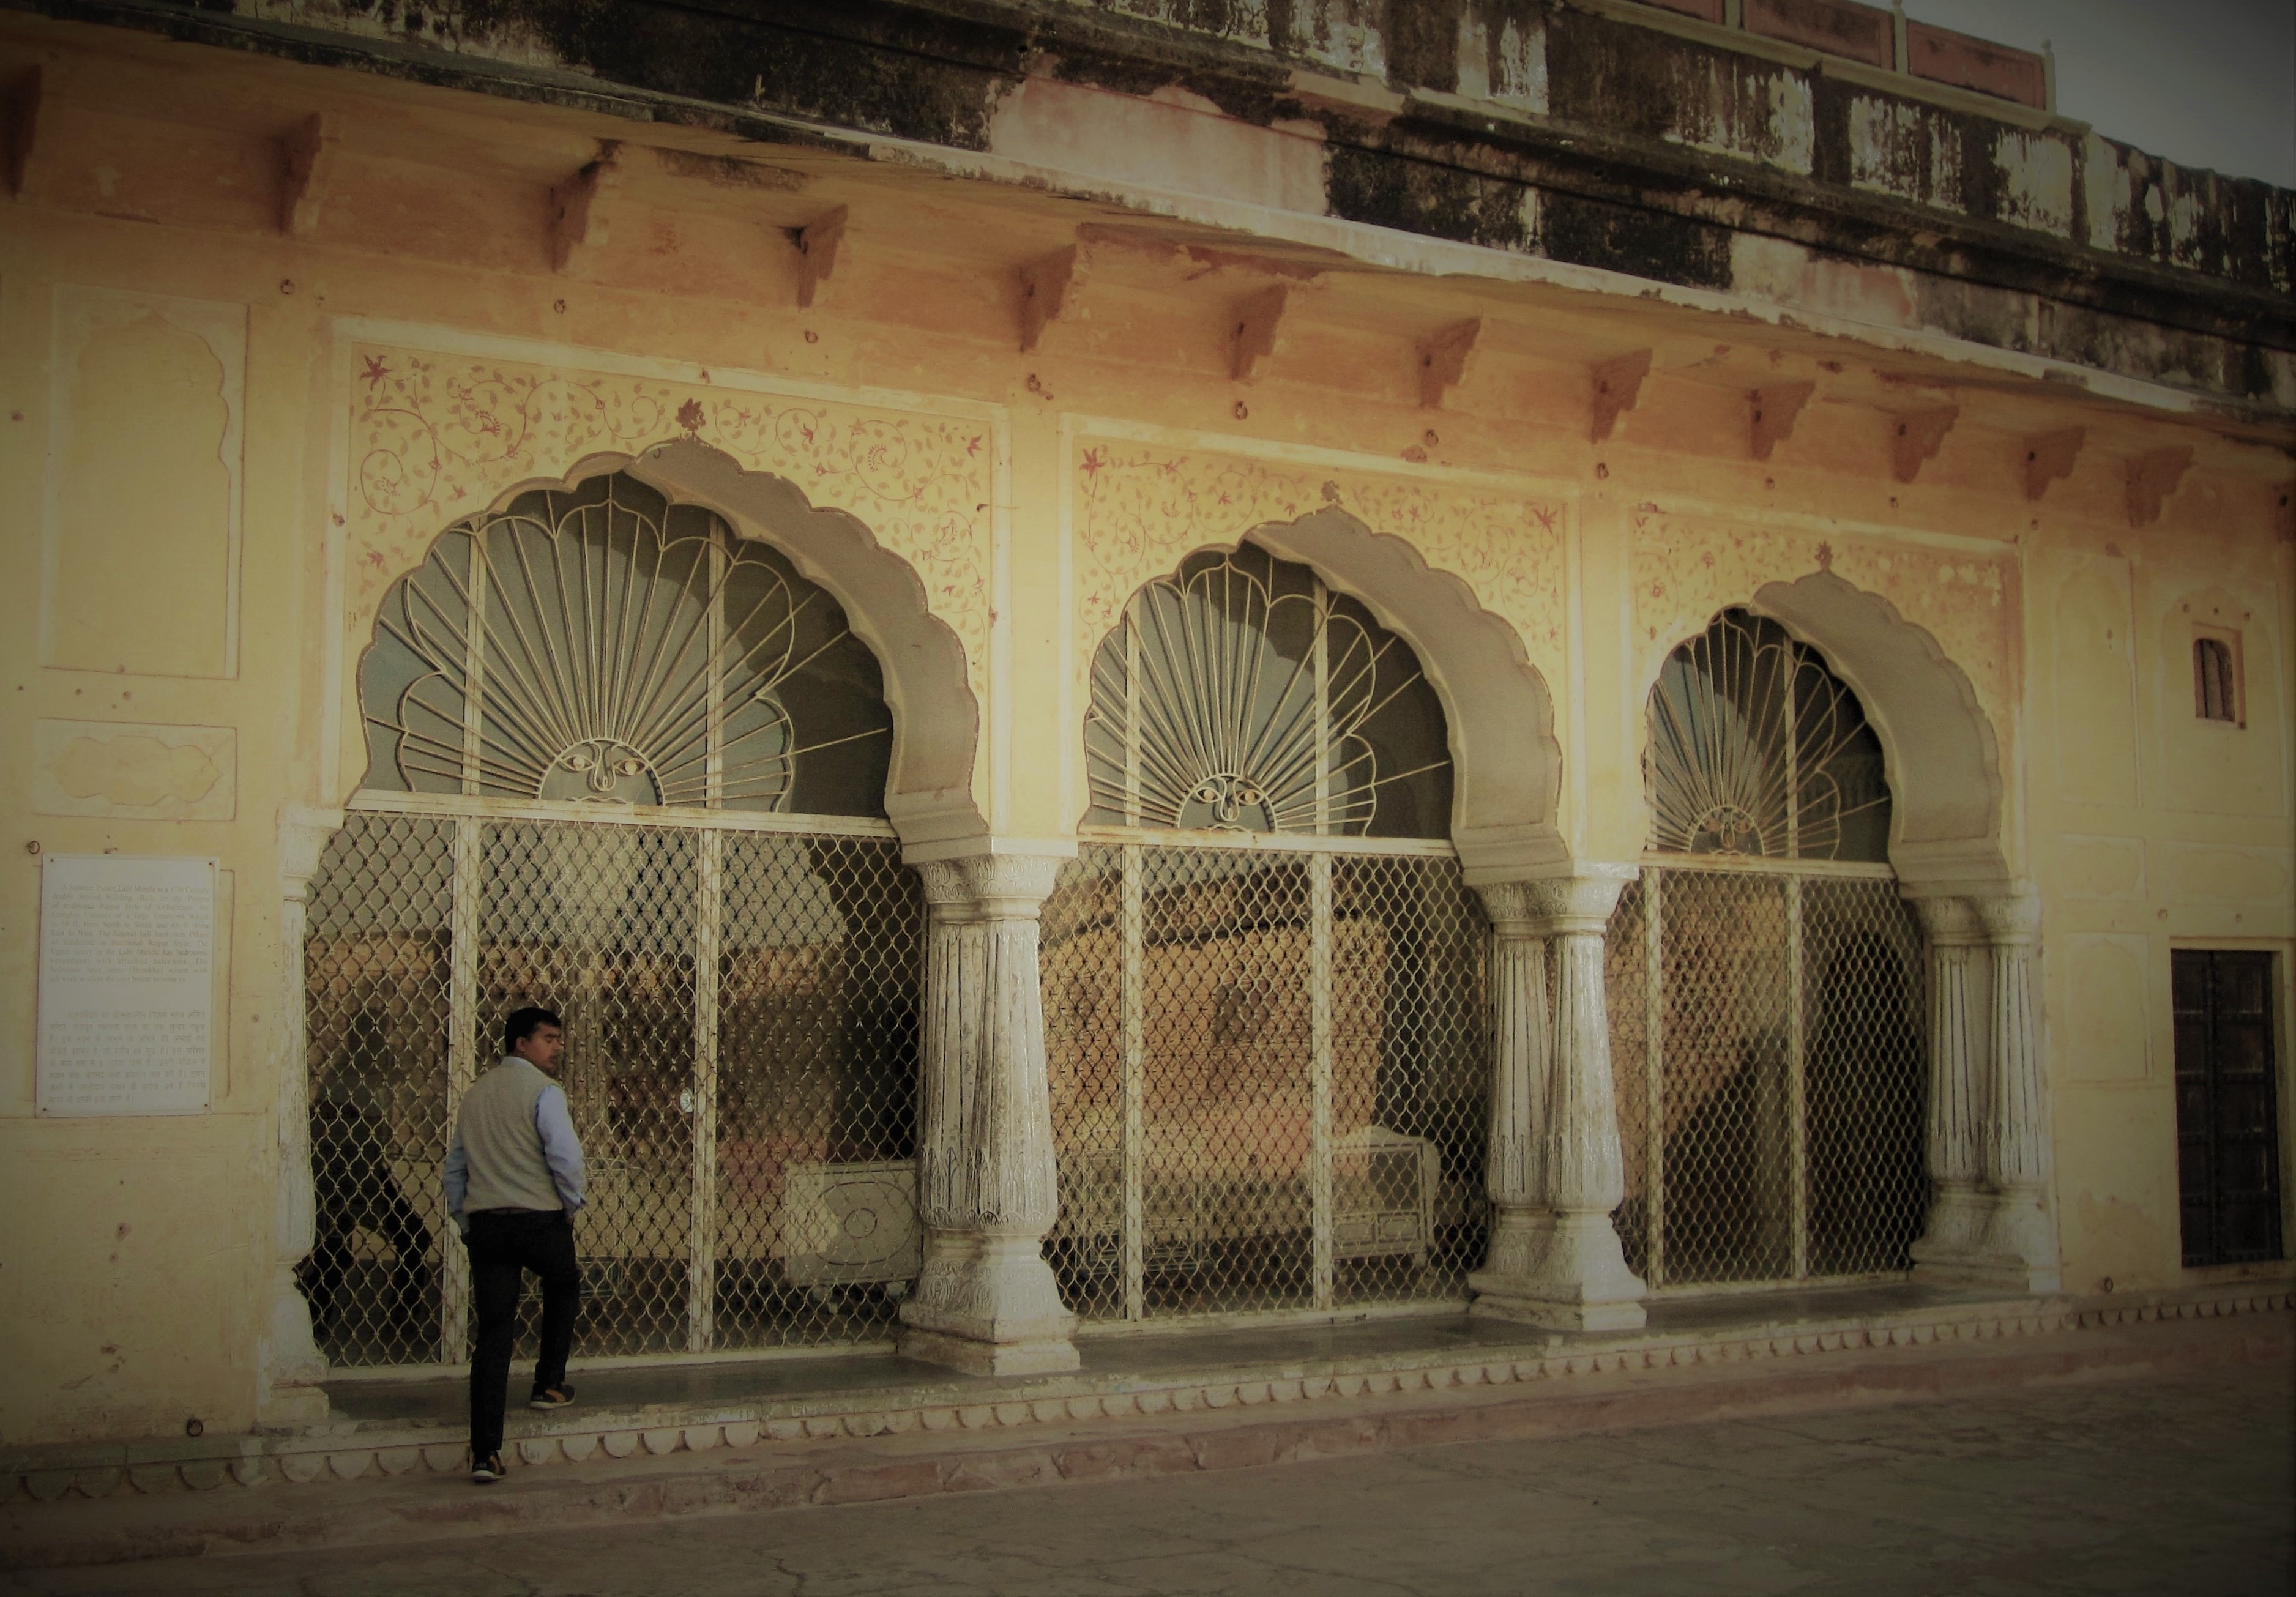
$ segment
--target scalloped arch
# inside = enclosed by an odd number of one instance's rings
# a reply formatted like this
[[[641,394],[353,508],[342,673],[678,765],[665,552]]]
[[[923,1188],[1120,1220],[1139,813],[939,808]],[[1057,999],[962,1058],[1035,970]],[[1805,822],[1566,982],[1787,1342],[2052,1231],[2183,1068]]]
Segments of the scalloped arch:
[[[1408,540],[1375,531],[1345,510],[1326,508],[1289,522],[1260,524],[1234,539],[1206,543],[1200,549],[1233,549],[1247,538],[1280,557],[1309,566],[1331,586],[1362,602],[1379,622],[1410,645],[1440,701],[1448,724],[1454,773],[1451,837],[1471,880],[1505,879],[1567,863],[1568,852],[1556,824],[1555,809],[1561,785],[1561,749],[1554,733],[1552,698],[1513,626],[1480,606],[1464,580],[1430,565]]]
[[[849,625],[877,657],[894,722],[885,808],[904,844],[915,845],[984,835],[988,825],[972,793],[981,715],[969,683],[965,649],[955,631],[928,608],[925,586],[907,561],[879,544],[870,528],[848,512],[814,507],[796,485],[775,474],[745,471],[734,457],[689,438],[661,444],[636,455],[606,451],[583,457],[555,479],[525,479],[504,487],[494,499],[497,508],[536,488],[567,487],[606,472],[625,471],[678,503],[696,504],[721,514],[741,536],[769,542],[807,577],[826,589],[845,610]]]
[[[735,457],[686,438],[627,458],[623,469],[677,501],[699,504],[721,514],[743,536],[767,540],[844,607],[849,626],[876,654],[895,724],[885,810],[904,843],[912,846],[985,835],[988,826],[972,792],[982,717],[968,676],[966,650],[955,632],[929,608],[925,586],[909,562],[881,545],[866,524],[845,511],[815,507],[795,483],[775,474],[746,471]]]
[[[1890,861],[1902,882],[1922,889],[1997,887],[2012,880],[2003,833],[2004,790],[1997,735],[1966,674],[1947,656],[1930,632],[1905,619],[1887,600],[1823,570],[1791,582],[1773,581],[1757,590],[1748,605],[1819,650],[1833,670],[1854,691],[1881,740],[1893,803]]]

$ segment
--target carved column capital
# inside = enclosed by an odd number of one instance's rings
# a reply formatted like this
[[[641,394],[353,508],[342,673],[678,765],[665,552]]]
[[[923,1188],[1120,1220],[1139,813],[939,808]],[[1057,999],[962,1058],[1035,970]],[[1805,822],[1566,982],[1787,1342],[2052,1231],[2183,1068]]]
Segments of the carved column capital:
[[[1971,900],[1988,942],[1997,947],[2030,946],[2038,941],[2041,907],[2038,895],[2029,886],[2021,885],[2011,891],[1975,897]]]
[[[1073,845],[980,839],[978,850],[912,862],[922,880],[929,906],[941,918],[1034,919],[1052,890],[1062,864],[1074,853]]]
[[[1477,887],[1493,926],[1504,935],[1602,935],[1626,885],[1640,874],[1637,866],[1582,865],[1575,872],[1487,883]]]
[[[1912,897],[1908,902],[1921,923],[1925,939],[1932,948],[1979,946],[1987,940],[1987,932],[1973,904],[1968,899],[1955,897]]]
[[[278,836],[278,870],[283,899],[306,901],[311,879],[316,874],[328,841],[345,823],[345,811],[288,805],[281,810]]]

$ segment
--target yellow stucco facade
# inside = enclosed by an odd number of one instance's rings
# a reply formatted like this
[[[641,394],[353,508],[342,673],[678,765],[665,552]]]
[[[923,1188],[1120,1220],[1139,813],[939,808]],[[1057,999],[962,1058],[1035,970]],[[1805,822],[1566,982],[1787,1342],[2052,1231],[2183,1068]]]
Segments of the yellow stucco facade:
[[[1923,334],[1762,307],[1604,292],[1561,274],[1481,278],[1210,248],[1195,223],[841,156],[759,160],[708,132],[611,126],[603,115],[208,53],[188,78],[175,46],[17,18],[0,27],[0,52],[44,63],[40,138],[0,231],[0,726],[10,864],[0,891],[1,1437],[18,1444],[249,1429],[261,1417],[273,1306],[294,987],[282,938],[285,828],[352,798],[367,760],[355,671],[384,593],[452,522],[513,495],[694,442],[851,519],[913,573],[921,611],[955,637],[978,722],[968,785],[939,804],[996,839],[1070,839],[1086,807],[1081,728],[1091,656],[1132,592],[1194,553],[1340,509],[1499,635],[1547,700],[1554,836],[1570,862],[1636,864],[1651,831],[1642,774],[1649,693],[1667,653],[1726,608],[1824,574],[1915,640],[1933,676],[1828,648],[1881,726],[1895,785],[1924,780],[1890,727],[1932,710],[1974,732],[1984,777],[1930,804],[1981,817],[1934,833],[1929,880],[2030,880],[2042,896],[2041,1011],[2055,1151],[2051,1200],[2068,1290],[2176,1285],[2180,1266],[2169,950],[2253,948],[2276,954],[2282,1167],[2290,1167],[2296,791],[2296,567],[2286,422],[2227,422],[2160,386],[2107,393]],[[88,1119],[35,1113],[41,859],[45,854],[209,856],[219,862],[213,1081],[206,1113]],[[308,224],[282,225],[281,105],[337,119]],[[1414,600],[1356,592],[1427,660],[1456,729],[1487,684],[1445,668],[1447,638],[1414,633]],[[608,135],[622,141],[613,210],[570,233],[560,187]],[[2236,646],[2238,720],[2196,719],[2190,662],[2196,635]],[[1073,240],[1097,226],[1056,316],[1031,318],[1025,265]],[[1603,426],[1588,370],[1648,350],[1632,403]],[[1754,457],[1747,397],[1804,384],[1785,431]],[[1288,296],[1260,353],[1240,352],[1232,308],[1276,287]],[[1431,335],[1472,320],[1480,326],[1456,381],[1429,385]],[[784,233],[849,207],[830,270]],[[1908,471],[1901,422],[1951,407],[1948,429]],[[2079,430],[2069,468],[2033,487],[2035,443]],[[908,640],[849,597],[857,627],[881,654]],[[1473,803],[1479,750],[1459,747],[1461,807]]]

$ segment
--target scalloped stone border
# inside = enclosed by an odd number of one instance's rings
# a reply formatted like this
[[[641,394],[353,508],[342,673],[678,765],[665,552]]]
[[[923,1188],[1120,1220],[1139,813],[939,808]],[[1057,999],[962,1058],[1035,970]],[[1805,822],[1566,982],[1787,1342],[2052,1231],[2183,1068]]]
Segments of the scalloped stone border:
[[[693,1405],[685,1414],[652,1409],[512,1438],[520,1462],[535,1467],[840,1438],[864,1439],[920,1431],[974,1431],[1510,1385],[1593,1374],[2019,1338],[2120,1326],[2296,1310],[2296,1287],[2242,1284],[2113,1304],[2101,1299],[1897,1311],[1767,1332],[1726,1330],[1588,1339],[1562,1349],[1484,1348],[1471,1355],[1396,1355],[1357,1361],[1371,1367],[1305,1375],[1159,1379],[1119,1376],[1038,1378],[1026,1389],[975,1402],[846,1405],[833,1397],[777,1405]],[[44,1448],[7,1461],[5,1504],[397,1477],[414,1472],[459,1473],[467,1467],[467,1448],[434,1423],[351,1437],[320,1433],[237,1438],[191,1455],[183,1442]]]

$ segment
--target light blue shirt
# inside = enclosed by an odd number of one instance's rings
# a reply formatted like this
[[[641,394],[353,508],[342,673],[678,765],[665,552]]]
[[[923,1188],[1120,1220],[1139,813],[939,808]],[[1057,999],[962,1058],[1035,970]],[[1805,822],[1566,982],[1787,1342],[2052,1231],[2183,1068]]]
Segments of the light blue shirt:
[[[570,1110],[562,1089],[554,1083],[542,1089],[535,1103],[535,1122],[546,1164],[566,1214],[570,1216],[584,1206],[586,1177],[581,1149],[571,1122]],[[463,1211],[468,1186],[467,1159],[458,1124],[452,1139],[444,1170],[444,1184],[448,1211],[459,1232],[467,1233],[468,1224]]]

